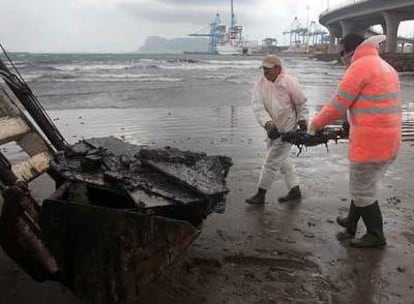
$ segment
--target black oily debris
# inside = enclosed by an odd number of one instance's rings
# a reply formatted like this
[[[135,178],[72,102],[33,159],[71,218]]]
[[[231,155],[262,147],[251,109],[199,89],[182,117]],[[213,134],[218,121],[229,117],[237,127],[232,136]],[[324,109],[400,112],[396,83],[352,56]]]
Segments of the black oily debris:
[[[343,129],[336,129],[326,128],[322,131],[317,131],[314,136],[304,131],[296,131],[288,132],[281,134],[281,138],[283,142],[287,142],[297,147],[299,151],[298,150],[297,157],[302,153],[304,147],[310,147],[320,145],[324,145],[329,153],[328,143],[331,139],[337,143],[339,139],[344,139],[348,138],[348,132]]]

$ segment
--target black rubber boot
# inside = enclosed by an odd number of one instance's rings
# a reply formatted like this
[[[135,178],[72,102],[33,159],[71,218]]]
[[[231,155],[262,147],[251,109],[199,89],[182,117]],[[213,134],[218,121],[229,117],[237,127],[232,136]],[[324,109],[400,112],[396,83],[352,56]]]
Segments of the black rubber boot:
[[[264,204],[265,203],[265,199],[266,191],[265,189],[259,188],[257,193],[251,197],[246,199],[245,202],[249,204],[256,205]]]
[[[336,219],[336,222],[341,226],[345,228],[345,232],[339,232],[337,235],[337,239],[340,240],[349,239],[354,237],[356,233],[357,229],[357,225],[359,220],[361,216],[359,209],[355,204],[353,200],[352,200],[349,208],[348,215],[349,216],[343,217],[339,217],[339,215]]]
[[[387,244],[383,232],[383,220],[381,211],[377,201],[370,205],[365,207],[359,208],[361,213],[362,218],[366,226],[367,230],[366,234],[360,238],[351,240],[350,244],[352,247],[363,248],[372,248],[381,247]]]
[[[296,187],[291,188],[287,195],[283,197],[279,197],[278,200],[279,203],[288,202],[288,201],[301,199],[302,196],[301,193],[299,186],[294,186]]]

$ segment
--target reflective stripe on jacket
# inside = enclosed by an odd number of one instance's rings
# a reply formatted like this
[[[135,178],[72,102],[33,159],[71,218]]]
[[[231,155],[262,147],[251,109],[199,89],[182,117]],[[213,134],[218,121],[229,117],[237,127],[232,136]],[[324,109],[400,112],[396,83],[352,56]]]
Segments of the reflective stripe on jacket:
[[[349,158],[350,162],[363,163],[382,162],[395,158],[400,148],[401,136],[401,116],[400,85],[398,73],[378,55],[377,47],[369,43],[362,43],[355,51],[351,64],[340,83],[337,91],[330,102],[326,104],[318,115],[312,121],[312,126],[316,129],[320,129],[333,121],[342,117],[349,108],[350,131],[349,144]]]

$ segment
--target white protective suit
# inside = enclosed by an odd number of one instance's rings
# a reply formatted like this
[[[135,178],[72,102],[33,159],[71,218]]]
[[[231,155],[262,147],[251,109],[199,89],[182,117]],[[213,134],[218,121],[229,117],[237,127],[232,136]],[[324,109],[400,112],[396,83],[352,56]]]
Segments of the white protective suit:
[[[350,163],[350,190],[352,198],[354,202],[357,207],[365,207],[370,205],[377,201],[378,201],[378,196],[379,190],[378,183],[380,179],[384,176],[393,160],[385,162],[377,163]]]
[[[263,76],[259,78],[254,88],[252,96],[252,107],[259,124],[263,127],[267,121],[272,121],[280,132],[295,131],[299,120],[307,120],[308,112],[306,105],[306,99],[302,91],[301,87],[296,79],[282,71],[282,72],[273,83],[269,81]],[[299,181],[289,157],[291,146],[290,144],[282,142],[280,138],[273,140],[267,138],[267,144],[268,150],[261,171],[259,182],[259,188],[269,190],[274,180],[278,169],[283,175],[287,186],[289,190],[293,187],[299,185]]]

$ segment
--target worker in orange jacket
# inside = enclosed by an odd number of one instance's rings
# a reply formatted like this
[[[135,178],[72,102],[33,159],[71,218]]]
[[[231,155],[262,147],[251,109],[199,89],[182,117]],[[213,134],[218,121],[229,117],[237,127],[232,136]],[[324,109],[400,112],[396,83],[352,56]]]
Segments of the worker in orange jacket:
[[[377,197],[379,179],[384,175],[389,165],[397,156],[401,141],[401,117],[400,84],[398,73],[378,55],[378,44],[386,39],[384,35],[373,36],[367,39],[358,34],[350,33],[343,38],[340,43],[342,60],[348,63],[348,67],[331,101],[327,103],[316,117],[309,123],[309,133],[311,134],[343,116],[347,110],[350,124],[349,146],[350,174],[350,189],[352,200],[347,217],[337,217],[337,223],[345,228],[345,233],[338,234],[340,238],[352,238],[350,246],[363,248],[384,246],[386,242],[383,232],[383,220]],[[359,239],[354,239],[360,217],[361,217],[368,231]]]

